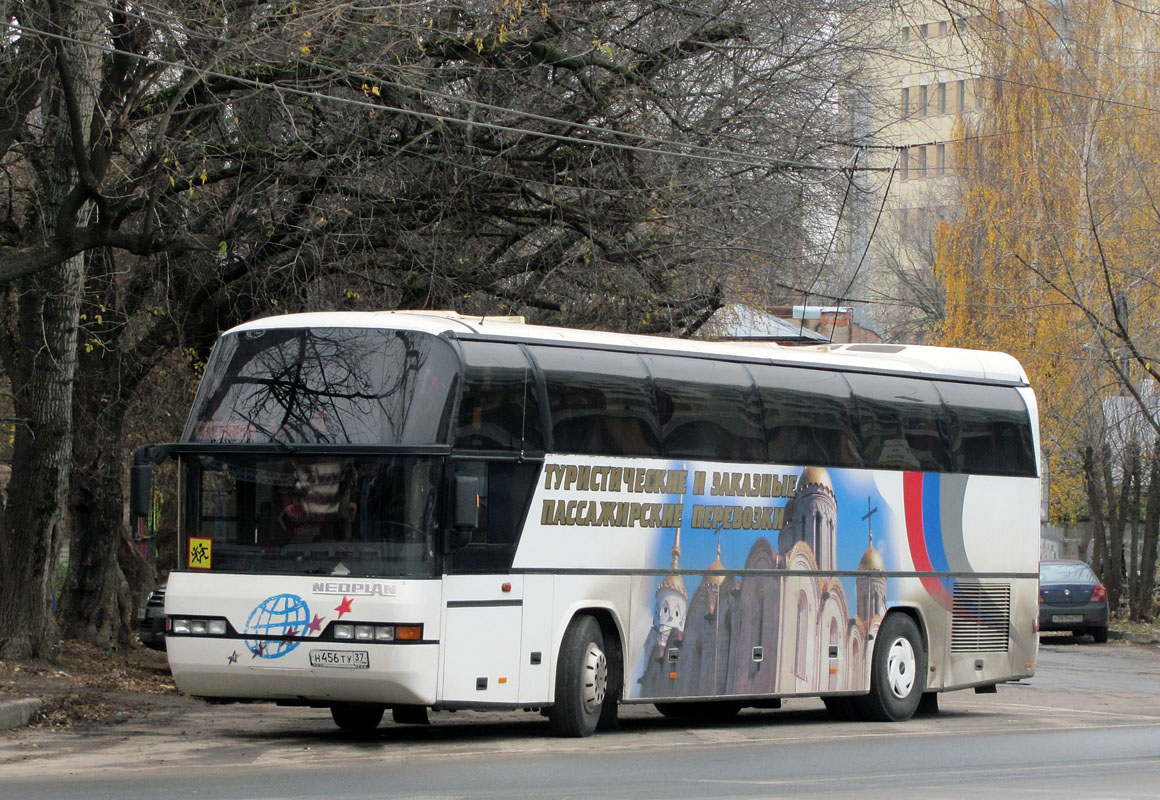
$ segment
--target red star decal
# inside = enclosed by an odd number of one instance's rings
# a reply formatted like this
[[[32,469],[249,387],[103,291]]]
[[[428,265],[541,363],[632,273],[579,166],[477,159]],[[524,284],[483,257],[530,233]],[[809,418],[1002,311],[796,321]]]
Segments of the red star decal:
[[[306,634],[316,633],[320,633],[322,628],[322,623],[326,618],[315,614],[313,620],[308,625],[306,629]]]
[[[287,636],[297,636],[298,632],[296,628],[292,627],[285,629],[282,635]]]
[[[352,604],[352,599],[347,597],[344,595],[343,601],[334,610],[338,612],[338,618],[341,619],[343,615],[352,612],[351,606]]]

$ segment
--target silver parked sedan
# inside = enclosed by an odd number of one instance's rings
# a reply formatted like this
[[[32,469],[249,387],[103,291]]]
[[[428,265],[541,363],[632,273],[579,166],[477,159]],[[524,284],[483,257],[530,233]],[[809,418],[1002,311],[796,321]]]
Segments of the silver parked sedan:
[[[1096,643],[1107,642],[1109,612],[1106,588],[1088,565],[1081,561],[1045,561],[1040,564],[1039,627],[1040,631],[1070,631],[1076,635],[1091,634]]]

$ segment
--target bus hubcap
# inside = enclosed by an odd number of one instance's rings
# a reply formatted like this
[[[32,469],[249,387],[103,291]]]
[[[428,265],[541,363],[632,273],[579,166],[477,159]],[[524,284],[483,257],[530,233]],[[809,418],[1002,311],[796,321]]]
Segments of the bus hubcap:
[[[589,643],[585,654],[582,695],[585,709],[590,713],[600,708],[604,701],[607,689],[608,671],[607,659],[603,651],[594,643]]]
[[[890,647],[887,664],[888,684],[895,697],[903,699],[909,696],[913,687],[915,678],[916,662],[914,649],[908,639],[900,637]]]

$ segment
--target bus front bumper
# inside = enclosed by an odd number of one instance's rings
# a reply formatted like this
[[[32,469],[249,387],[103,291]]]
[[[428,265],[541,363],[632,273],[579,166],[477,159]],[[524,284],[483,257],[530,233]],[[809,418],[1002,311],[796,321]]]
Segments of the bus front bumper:
[[[178,689],[187,694],[200,697],[321,703],[338,702],[422,705],[432,705],[436,699],[438,671],[438,644],[342,646],[305,642],[275,658],[251,651],[244,640],[236,639],[209,639],[169,636],[166,641],[171,671]]]

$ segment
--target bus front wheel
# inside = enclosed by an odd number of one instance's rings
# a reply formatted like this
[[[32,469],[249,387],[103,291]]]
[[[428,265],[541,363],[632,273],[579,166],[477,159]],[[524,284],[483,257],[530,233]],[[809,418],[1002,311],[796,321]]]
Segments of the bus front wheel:
[[[581,615],[573,619],[563,637],[558,661],[554,704],[549,711],[549,719],[555,732],[563,736],[586,737],[595,732],[605,703],[616,701],[608,698],[609,664],[602,631],[596,619],[587,615]]]
[[[912,717],[917,709],[925,687],[925,677],[927,670],[927,659],[922,637],[915,621],[905,613],[888,614],[878,630],[873,654],[869,694],[858,697],[858,709],[866,719],[874,721],[903,721]]]
[[[366,735],[372,733],[378,726],[384,714],[384,707],[379,705],[353,704],[336,704],[331,706],[332,717],[337,726],[344,731],[353,734]]]

